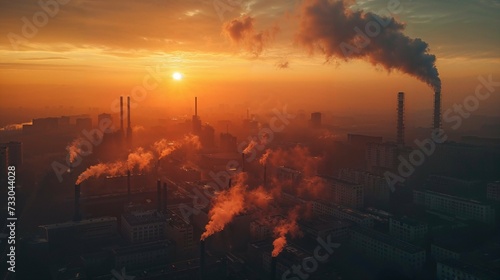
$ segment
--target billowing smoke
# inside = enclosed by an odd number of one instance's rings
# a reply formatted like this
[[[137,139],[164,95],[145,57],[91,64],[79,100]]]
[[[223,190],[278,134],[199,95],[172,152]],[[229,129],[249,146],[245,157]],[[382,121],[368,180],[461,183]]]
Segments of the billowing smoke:
[[[77,179],[76,184],[80,184],[86,180],[92,177],[97,178],[103,176],[112,176],[123,175],[129,170],[135,170],[141,172],[147,170],[151,167],[153,156],[151,152],[146,152],[143,148],[139,148],[133,152],[129,154],[126,161],[118,161],[110,163],[101,163],[91,166],[81,173]]]
[[[232,221],[235,216],[246,212],[247,209],[257,206],[260,209],[266,209],[273,199],[272,194],[268,193],[262,186],[252,190],[248,190],[247,182],[247,174],[243,172],[236,175],[236,182],[234,186],[217,194],[217,195],[214,199],[212,208],[209,212],[209,222],[205,227],[205,231],[200,238],[204,240],[215,233],[223,230],[226,225]]]
[[[132,153],[129,154],[127,159],[127,163],[128,169],[132,170],[137,169],[137,171],[142,171],[146,170],[150,168],[153,160],[153,154],[150,152],[146,151],[142,148],[138,148],[137,150]]]
[[[266,165],[267,163],[267,161],[272,152],[272,150],[271,149],[267,149],[265,153],[263,154],[259,160],[259,163],[262,165]]]
[[[288,213],[288,217],[280,222],[274,229],[273,232],[276,237],[273,243],[273,247],[272,256],[277,257],[282,251],[285,247],[287,243],[287,235],[292,235],[290,236],[295,237],[300,234],[300,230],[298,226],[297,221],[299,216],[298,214],[299,210],[298,206]]]
[[[247,146],[243,151],[243,154],[247,155],[248,154],[255,148],[255,146],[259,144],[257,141],[253,140],[251,140],[249,144]]]
[[[285,165],[291,167],[296,170],[303,172],[304,176],[308,177],[316,175],[317,168],[320,158],[315,157],[311,156],[309,151],[307,147],[295,146],[294,148],[286,150],[282,149],[272,150],[268,156],[267,155],[267,160],[275,166],[281,166]]]
[[[153,144],[153,149],[157,152],[159,160],[169,155],[176,150],[184,146],[189,146],[196,150],[201,149],[201,144],[198,136],[191,134],[187,134],[184,138],[177,141],[170,141],[163,139],[158,141]]]
[[[78,138],[74,140],[66,147],[69,157],[69,160],[70,164],[74,163],[79,154],[81,154],[82,153],[81,146],[83,142],[83,139],[79,138]]]
[[[239,17],[227,22],[223,26],[223,34],[230,38],[234,43],[238,44],[242,44],[252,53],[257,56],[261,54],[266,44],[271,41],[274,36],[278,31],[277,27],[267,30],[256,32],[254,26],[255,19],[247,15]]]
[[[154,143],[153,146],[154,150],[158,153],[158,158],[161,159],[169,155],[180,147],[179,143],[169,141],[165,139],[163,139]]]
[[[217,232],[222,231],[227,224],[237,215],[243,212],[245,207],[246,176],[246,173],[240,173],[237,177],[236,184],[228,190],[224,190],[215,197],[213,206],[208,214],[210,219],[208,223],[205,227],[205,232],[201,235],[201,240],[203,240]]]
[[[323,51],[328,61],[335,58],[346,60],[356,58],[365,59],[375,65],[380,65],[389,71],[398,70],[413,76],[429,85],[436,91],[440,91],[441,83],[435,63],[437,58],[429,52],[428,44],[419,38],[413,39],[404,34],[405,25],[392,18],[377,15],[371,12],[353,11],[349,9],[344,1],[316,0],[305,0],[299,10],[299,28],[296,38],[297,42],[312,51],[317,49]]]

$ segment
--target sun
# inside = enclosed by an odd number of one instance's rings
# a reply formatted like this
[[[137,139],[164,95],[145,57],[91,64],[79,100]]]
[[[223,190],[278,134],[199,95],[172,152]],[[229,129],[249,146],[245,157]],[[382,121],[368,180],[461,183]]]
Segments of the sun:
[[[183,76],[183,74],[179,72],[175,72],[172,74],[172,78],[175,80],[182,80]]]

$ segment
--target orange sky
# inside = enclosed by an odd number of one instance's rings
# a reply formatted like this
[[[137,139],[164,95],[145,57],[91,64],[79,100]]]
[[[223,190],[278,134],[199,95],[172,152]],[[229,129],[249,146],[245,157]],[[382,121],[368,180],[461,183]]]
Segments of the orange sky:
[[[245,103],[257,110],[265,104],[289,103],[298,108],[331,109],[345,114],[367,110],[374,113],[388,111],[392,115],[397,91],[406,91],[410,111],[429,110],[432,103],[432,88],[409,75],[396,70],[391,72],[359,59],[347,61],[335,60],[326,64],[324,55],[318,49],[311,53],[295,40],[298,21],[296,7],[303,1],[243,1],[222,15],[218,14],[213,1],[106,1],[74,0],[59,6],[59,11],[30,38],[26,38],[14,49],[8,34],[22,35],[23,17],[31,21],[34,14],[44,11],[33,1],[3,1],[0,5],[0,57],[0,107],[32,107],[55,106],[100,107],[106,110],[117,95],[130,95],[135,86],[141,86],[150,69],[159,68],[158,86],[150,90],[140,106],[161,106],[167,103],[173,106],[189,106],[193,96],[198,96],[211,106],[222,103]],[[429,0],[418,3],[402,1],[402,11],[392,16],[407,24],[405,34],[412,38],[420,38],[429,44],[430,50],[437,58],[436,65],[440,73],[444,102],[443,107],[462,102],[463,98],[472,93],[478,84],[477,76],[493,74],[493,80],[500,80],[500,60],[498,54],[499,32],[495,27],[500,25],[496,16],[500,8],[496,1],[477,1],[475,8],[464,14],[470,3],[457,1],[458,8],[435,3]],[[249,42],[235,42],[222,32],[224,24],[244,14],[254,19],[256,33],[269,31],[269,37],[263,42],[263,50],[258,56],[250,53]],[[376,12],[387,6],[387,1],[358,1],[357,9]],[[499,95],[494,96],[480,108],[482,113],[498,115]],[[175,82],[170,76],[176,71],[183,73],[185,79]],[[288,62],[289,68],[279,69],[277,64]]]

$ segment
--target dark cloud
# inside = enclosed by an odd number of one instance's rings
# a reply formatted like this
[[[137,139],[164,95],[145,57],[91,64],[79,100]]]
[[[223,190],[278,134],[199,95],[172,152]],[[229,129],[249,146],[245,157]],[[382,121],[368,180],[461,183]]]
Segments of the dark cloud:
[[[263,51],[265,46],[273,39],[274,35],[278,32],[278,28],[276,27],[258,32],[255,30],[254,25],[255,19],[250,16],[246,15],[241,17],[233,19],[227,22],[223,26],[223,33],[227,36],[234,42],[237,44],[243,44],[247,49],[249,51],[258,57]]]

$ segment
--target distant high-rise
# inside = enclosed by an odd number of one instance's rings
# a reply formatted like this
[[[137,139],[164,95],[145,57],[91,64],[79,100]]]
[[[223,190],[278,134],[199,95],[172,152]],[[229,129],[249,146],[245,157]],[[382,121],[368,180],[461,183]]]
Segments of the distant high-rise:
[[[311,114],[311,119],[310,121],[311,127],[316,128],[320,128],[322,125],[322,114],[319,112],[315,112]]]
[[[399,92],[398,95],[397,119],[397,142],[398,146],[404,146],[404,127],[405,129],[404,122],[404,92]]]
[[[103,113],[98,115],[98,125],[101,126],[101,123],[108,123],[112,122],[112,115],[107,113]],[[104,132],[107,133],[111,133],[113,130],[113,126],[107,126]]]
[[[23,162],[23,147],[22,142],[12,141],[11,142],[0,144],[0,147],[5,148],[6,151],[5,154],[7,165],[9,165],[19,167]],[[2,161],[3,159],[3,154],[1,159]]]
[[[441,126],[441,92],[435,92],[434,99],[434,109],[433,124],[433,128],[435,129],[439,129]]]

